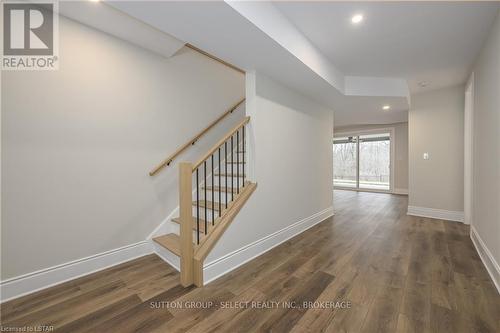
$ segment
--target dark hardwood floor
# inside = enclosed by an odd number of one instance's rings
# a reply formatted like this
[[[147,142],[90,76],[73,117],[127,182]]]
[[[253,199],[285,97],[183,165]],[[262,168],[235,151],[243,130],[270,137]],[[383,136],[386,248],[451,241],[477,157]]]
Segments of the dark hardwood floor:
[[[5,303],[1,307],[2,328],[52,326],[56,332],[248,332],[257,331],[280,332],[500,332],[500,297],[472,245],[468,227],[459,223],[406,216],[407,197],[384,194],[335,191],[336,215],[237,269],[203,288],[184,288],[180,286],[178,273],[153,254],[76,280]]]

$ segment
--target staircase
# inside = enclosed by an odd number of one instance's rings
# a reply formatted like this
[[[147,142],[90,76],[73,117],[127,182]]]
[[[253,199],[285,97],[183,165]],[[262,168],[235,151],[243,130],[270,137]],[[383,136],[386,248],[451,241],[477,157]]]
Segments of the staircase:
[[[186,286],[194,285],[203,287],[203,262],[255,189],[257,184],[249,181],[246,174],[248,161],[247,150],[246,127],[250,121],[250,117],[246,117],[209,150],[204,156],[195,163],[187,162],[179,162],[179,217],[173,218],[172,222],[180,225],[180,234],[172,233],[153,238],[154,241],[180,258],[180,265],[181,285]],[[152,176],[171,163],[179,154],[193,144],[211,128],[245,101],[242,100],[163,162],[149,174]]]

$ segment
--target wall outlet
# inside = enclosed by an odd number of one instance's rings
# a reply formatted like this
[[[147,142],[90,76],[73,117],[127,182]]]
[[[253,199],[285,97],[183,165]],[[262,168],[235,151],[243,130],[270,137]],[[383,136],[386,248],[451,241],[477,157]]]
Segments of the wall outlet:
[[[423,155],[423,159],[426,160],[430,159],[429,158],[429,153],[424,153]]]

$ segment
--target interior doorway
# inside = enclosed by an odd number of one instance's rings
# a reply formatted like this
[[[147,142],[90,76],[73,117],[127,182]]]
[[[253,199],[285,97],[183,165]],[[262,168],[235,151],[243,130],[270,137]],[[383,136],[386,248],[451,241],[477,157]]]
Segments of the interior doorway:
[[[465,93],[464,127],[464,224],[472,224],[473,198],[473,134],[474,100],[474,73],[472,73],[467,83]]]

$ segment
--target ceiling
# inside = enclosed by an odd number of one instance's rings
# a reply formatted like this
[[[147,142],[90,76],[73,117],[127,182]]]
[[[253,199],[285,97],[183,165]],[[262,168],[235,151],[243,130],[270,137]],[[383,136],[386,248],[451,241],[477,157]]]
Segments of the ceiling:
[[[500,3],[472,3],[450,2],[445,3],[345,2],[308,2],[304,1],[282,2],[254,1],[107,1],[91,5],[110,7],[136,21],[140,21],[182,42],[188,42],[247,71],[257,71],[333,109],[336,127],[358,124],[384,124],[407,121],[411,93],[463,83],[470,68],[487,34],[499,7]],[[354,25],[349,21],[354,13],[362,13],[365,19],[360,25]],[[417,85],[421,80],[429,83],[424,89]],[[390,111],[382,111],[382,105],[391,105]],[[103,16],[102,21],[115,21]]]
[[[330,2],[299,2],[275,2],[274,4],[320,51],[346,75],[358,75],[380,77],[397,77],[407,79],[411,93],[463,83],[479,51],[496,16],[500,3],[496,2]],[[349,21],[354,14],[362,14],[364,19],[360,24],[354,25]],[[428,82],[427,86],[423,88],[417,84],[423,81]]]

